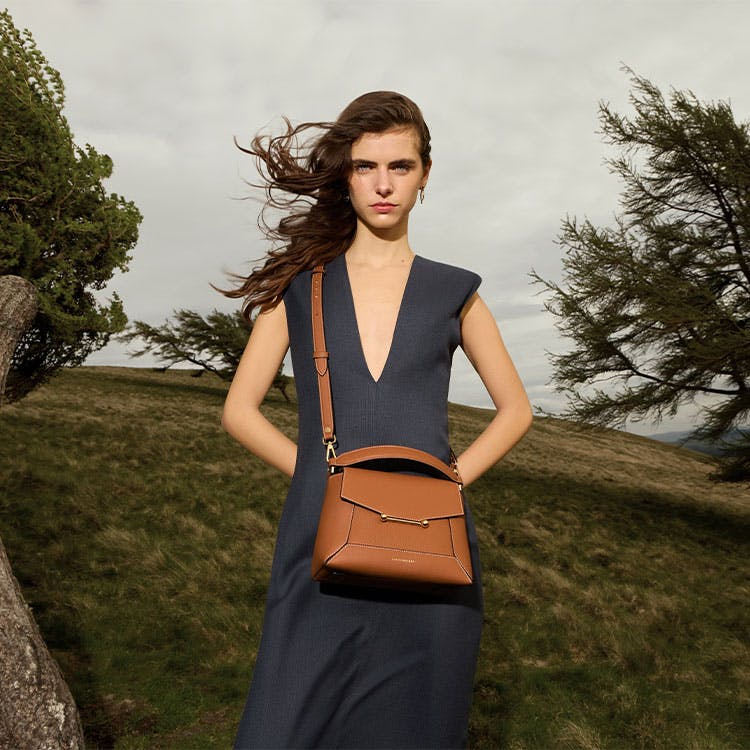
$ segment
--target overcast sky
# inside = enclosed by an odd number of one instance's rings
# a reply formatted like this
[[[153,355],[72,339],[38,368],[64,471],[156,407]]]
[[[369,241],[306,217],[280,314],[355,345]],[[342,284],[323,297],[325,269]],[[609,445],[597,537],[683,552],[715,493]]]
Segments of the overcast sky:
[[[249,194],[243,180],[254,180],[252,160],[233,147],[232,136],[246,142],[259,130],[279,130],[283,113],[294,121],[334,119],[349,101],[368,90],[400,90],[420,104],[433,136],[433,164],[424,204],[416,206],[410,220],[410,244],[417,254],[475,270],[484,278],[479,292],[492,310],[533,405],[555,411],[565,404],[549,382],[551,370],[545,351],[563,352],[570,346],[558,333],[527,273],[533,268],[546,278],[559,281],[561,248],[554,242],[565,214],[611,225],[621,186],[602,161],[615,153],[602,143],[597,116],[600,100],[629,115],[630,80],[622,63],[663,89],[690,89],[702,100],[730,99],[737,120],[750,121],[749,52],[750,4],[743,2],[557,0],[548,2],[388,0],[373,3],[354,0],[158,0],[136,1],[12,0],[6,4],[17,26],[29,28],[48,61],[61,72],[66,88],[66,114],[78,144],[88,143],[114,159],[114,173],[107,187],[135,202],[145,216],[128,274],[117,274],[107,289],[119,291],[130,319],[160,324],[177,308],[233,310],[239,304],[214,292],[208,282],[225,285],[227,271],[247,272],[266,250],[256,225],[258,203],[240,198]],[[455,357],[450,400],[480,406],[492,406],[484,386],[459,349]],[[124,345],[112,344],[89,358],[88,364],[145,365],[153,360],[128,358]],[[669,422],[628,424],[628,429],[643,433],[690,427],[692,411],[686,410]]]

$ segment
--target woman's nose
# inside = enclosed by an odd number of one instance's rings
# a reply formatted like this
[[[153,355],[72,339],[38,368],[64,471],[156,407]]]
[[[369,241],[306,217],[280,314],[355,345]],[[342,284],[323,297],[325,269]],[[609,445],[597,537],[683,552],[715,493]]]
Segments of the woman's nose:
[[[380,195],[383,196],[389,195],[393,190],[391,182],[389,170],[386,168],[378,171],[377,176],[376,192]]]

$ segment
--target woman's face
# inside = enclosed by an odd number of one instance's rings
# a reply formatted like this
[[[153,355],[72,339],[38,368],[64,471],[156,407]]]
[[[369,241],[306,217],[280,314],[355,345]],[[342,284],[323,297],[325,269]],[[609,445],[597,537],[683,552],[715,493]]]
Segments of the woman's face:
[[[351,204],[360,220],[374,231],[405,227],[408,220],[408,215],[414,205],[420,188],[426,184],[431,163],[423,168],[418,149],[418,135],[413,127],[393,129],[380,133],[366,133],[353,143],[351,149],[352,170],[349,180],[349,193]]]

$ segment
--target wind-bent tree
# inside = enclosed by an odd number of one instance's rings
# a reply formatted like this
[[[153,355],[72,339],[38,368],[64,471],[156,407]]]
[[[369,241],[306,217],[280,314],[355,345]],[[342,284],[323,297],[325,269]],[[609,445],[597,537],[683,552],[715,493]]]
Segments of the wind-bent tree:
[[[231,380],[238,366],[253,326],[239,312],[229,313],[213,310],[205,318],[195,311],[182,309],[174,312],[174,321],[167,320],[162,326],[156,327],[141,321],[134,321],[128,331],[117,337],[120,341],[131,342],[137,339],[145,342],[140,350],[134,352],[129,356],[136,357],[152,352],[162,361],[167,363],[165,369],[180,362],[189,362],[201,368],[198,375],[206,371],[214,373],[224,380]],[[290,402],[286,389],[290,378],[282,374],[282,364],[271,386],[280,390],[286,401]]]
[[[679,406],[705,395],[708,404],[700,407],[702,422],[689,437],[719,442],[731,428],[737,428],[717,477],[736,480],[750,478],[750,432],[739,429],[750,413],[750,139],[748,122],[735,122],[729,102],[701,103],[691,91],[671,91],[668,103],[655,85],[624,66],[634,84],[629,98],[636,112],[632,119],[613,112],[607,104],[599,103],[599,119],[606,142],[621,148],[621,156],[606,160],[611,172],[623,178],[622,212],[615,216],[614,226],[601,228],[567,217],[557,241],[565,249],[562,284],[544,280],[532,268],[531,277],[551,294],[544,306],[558,318],[557,328],[576,343],[571,352],[551,356],[557,390],[569,394],[567,415],[592,424],[611,425],[632,418],[674,416]]]
[[[136,243],[141,215],[133,203],[105,190],[101,182],[112,174],[112,161],[107,155],[98,153],[89,143],[82,149],[75,144],[68,123],[63,114],[64,88],[60,73],[50,66],[28,30],[18,31],[8,11],[1,11],[0,22],[0,275],[14,275],[29,280],[38,291],[38,311],[15,347],[5,389],[5,400],[14,402],[47,379],[61,366],[79,364],[92,352],[105,345],[112,333],[122,330],[127,322],[120,299],[115,292],[107,303],[95,299],[95,292],[103,289],[116,270],[127,271],[130,250]]]
[[[105,191],[101,181],[111,175],[112,161],[89,146],[77,148],[63,113],[64,91],[60,74],[47,63],[28,30],[19,32],[7,10],[0,13],[0,402],[18,400],[62,366],[78,364],[92,351],[104,345],[111,333],[121,330],[127,322],[117,295],[108,305],[96,302],[93,292],[102,289],[115,269],[127,269],[127,252],[136,242],[140,214],[133,204]],[[83,734],[76,704],[25,602],[0,539],[0,747],[50,750],[83,748]]]

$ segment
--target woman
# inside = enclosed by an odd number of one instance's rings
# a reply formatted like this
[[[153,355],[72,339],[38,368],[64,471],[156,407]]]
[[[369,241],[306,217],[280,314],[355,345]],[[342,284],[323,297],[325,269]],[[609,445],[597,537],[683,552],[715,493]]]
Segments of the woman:
[[[472,585],[456,586],[440,596],[318,582],[311,578],[310,563],[326,481],[325,447],[321,444],[318,386],[312,356],[310,288],[312,267],[324,262],[323,305],[338,453],[374,444],[400,444],[422,449],[449,463],[447,397],[453,351],[460,344],[485,385],[498,411],[488,426],[456,460],[465,488],[498,461],[527,431],[532,421],[530,404],[489,309],[476,291],[482,279],[474,272],[413,253],[408,238],[408,218],[418,196],[423,200],[431,166],[429,131],[416,104],[401,94],[379,91],[358,96],[333,123],[305,123],[275,138],[256,137],[247,152],[256,156],[271,207],[289,210],[274,229],[262,222],[270,239],[277,241],[264,265],[226,295],[245,298],[244,312],[261,307],[225,403],[221,426],[247,449],[292,478],[278,529],[260,645],[248,697],[235,740],[235,748],[451,748],[464,747],[482,622],[483,599],[476,532],[469,507],[465,510],[475,579]],[[297,445],[263,417],[259,408],[290,345],[298,398],[299,434]],[[313,143],[298,145],[298,136],[311,127],[323,132]]]

